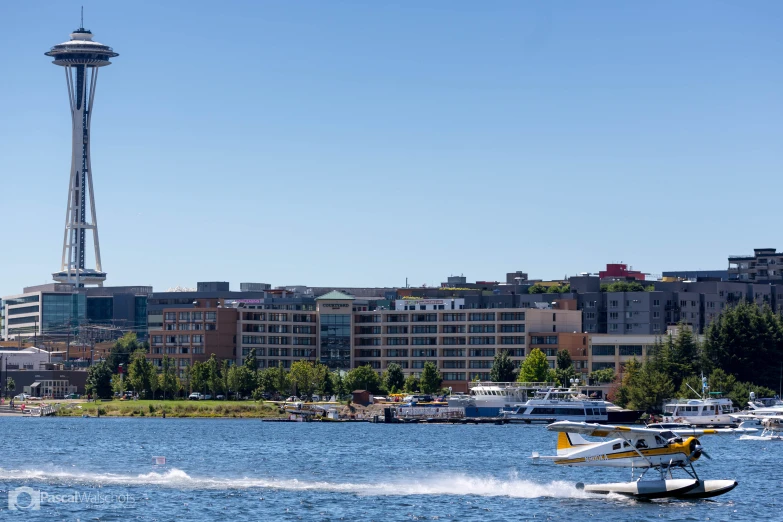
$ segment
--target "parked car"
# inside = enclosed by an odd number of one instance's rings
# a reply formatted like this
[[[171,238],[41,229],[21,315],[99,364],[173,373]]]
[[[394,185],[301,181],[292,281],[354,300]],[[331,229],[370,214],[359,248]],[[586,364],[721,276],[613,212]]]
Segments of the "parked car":
[[[188,397],[189,400],[201,400],[203,396],[200,393],[196,392],[192,392]]]
[[[13,398],[16,400],[26,400],[30,398],[31,396],[27,394],[23,393],[17,395]]]
[[[225,396],[221,394],[220,394],[216,396],[216,399],[219,400],[224,400],[225,398]]]
[[[290,396],[284,401],[287,402],[300,402],[300,400],[298,397],[294,396]]]
[[[76,393],[71,393],[73,394],[66,395],[65,398],[68,399],[79,399],[80,397],[80,395]]]
[[[199,399],[200,400],[210,400],[212,399],[212,395],[211,394],[207,394],[205,395],[201,395]]]

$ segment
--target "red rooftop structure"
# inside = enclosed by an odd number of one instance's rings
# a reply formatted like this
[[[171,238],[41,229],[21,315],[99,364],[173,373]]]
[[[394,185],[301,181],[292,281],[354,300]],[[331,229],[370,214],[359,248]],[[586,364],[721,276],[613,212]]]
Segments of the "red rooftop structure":
[[[631,278],[640,281],[645,281],[645,275],[639,271],[629,270],[627,264],[607,264],[605,271],[599,271],[599,279],[612,278]]]

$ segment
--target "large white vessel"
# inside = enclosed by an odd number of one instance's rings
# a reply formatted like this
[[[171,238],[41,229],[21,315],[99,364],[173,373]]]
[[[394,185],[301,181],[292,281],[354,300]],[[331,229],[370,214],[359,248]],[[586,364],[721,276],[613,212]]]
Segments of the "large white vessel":
[[[721,392],[708,392],[707,378],[702,376],[702,396],[698,399],[679,399],[670,401],[664,405],[664,412],[665,422],[671,422],[684,423],[696,426],[704,426],[733,425],[736,421],[730,416],[737,411],[731,400],[727,398],[719,397]]]
[[[545,422],[549,423],[566,420],[570,421],[599,423],[608,421],[608,408],[617,406],[607,401],[591,399],[574,388],[552,388],[538,391],[535,397],[522,404],[518,404],[509,409],[505,409],[500,413],[503,418],[513,422]]]
[[[553,387],[555,383],[537,382],[484,382],[479,381],[469,383],[469,394],[452,394],[448,400],[448,406],[464,408],[466,417],[497,417],[502,409],[509,408],[527,401],[536,391]]]

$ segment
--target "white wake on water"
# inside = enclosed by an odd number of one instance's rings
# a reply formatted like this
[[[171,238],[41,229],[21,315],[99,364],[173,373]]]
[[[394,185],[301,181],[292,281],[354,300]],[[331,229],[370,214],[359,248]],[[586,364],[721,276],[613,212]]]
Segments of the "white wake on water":
[[[413,480],[372,483],[333,482],[275,478],[226,478],[192,477],[180,469],[171,469],[162,473],[154,472],[136,475],[128,475],[105,473],[87,473],[41,470],[7,470],[0,468],[0,482],[25,480],[52,483],[76,483],[99,486],[112,485],[139,486],[159,486],[177,489],[199,490],[246,489],[275,489],[295,491],[315,491],[343,493],[372,496],[444,495],[527,498],[551,497],[556,498],[586,498],[593,496],[576,489],[574,483],[563,481],[541,483],[515,478],[504,480],[492,477],[482,477],[462,475],[432,476]]]

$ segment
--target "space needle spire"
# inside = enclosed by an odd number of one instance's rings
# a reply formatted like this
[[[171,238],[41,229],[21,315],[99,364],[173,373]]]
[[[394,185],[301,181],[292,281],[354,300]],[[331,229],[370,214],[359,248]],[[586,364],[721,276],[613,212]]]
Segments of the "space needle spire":
[[[102,272],[90,153],[90,127],[93,103],[99,68],[110,65],[110,59],[119,56],[110,47],[94,41],[92,33],[83,28],[83,10],[81,27],[70,34],[70,40],[52,47],[46,55],[54,58],[53,63],[65,69],[72,122],[72,156],[61,264],[60,271],[53,273],[53,279],[58,282],[71,284],[77,287],[88,285],[102,286],[107,274]],[[88,268],[86,261],[86,238],[88,231],[92,232],[95,268]]]

